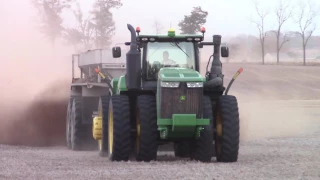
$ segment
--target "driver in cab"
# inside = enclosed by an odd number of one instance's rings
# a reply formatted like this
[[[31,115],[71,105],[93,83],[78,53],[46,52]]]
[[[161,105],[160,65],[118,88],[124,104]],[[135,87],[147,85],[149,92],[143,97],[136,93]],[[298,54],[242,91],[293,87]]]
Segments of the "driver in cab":
[[[164,51],[163,54],[163,58],[162,65],[165,66],[169,66],[176,65],[176,62],[170,59],[169,60],[169,55],[168,51]]]

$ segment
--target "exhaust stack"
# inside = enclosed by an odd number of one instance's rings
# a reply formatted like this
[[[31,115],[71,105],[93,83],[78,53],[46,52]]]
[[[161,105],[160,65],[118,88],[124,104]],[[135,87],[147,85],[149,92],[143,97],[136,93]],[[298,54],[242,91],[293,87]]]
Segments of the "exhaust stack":
[[[126,76],[125,74],[126,80],[126,84],[129,90],[130,89],[140,89],[141,85],[141,54],[138,50],[138,47],[136,37],[137,39],[135,30],[133,26],[129,24],[127,24],[128,30],[130,31],[131,35],[131,39],[130,50],[127,52],[126,57],[126,66],[127,64],[126,72]]]
[[[216,78],[217,77],[219,77],[223,79],[222,68],[222,64],[220,60],[220,55],[221,39],[221,35],[214,35],[213,38],[213,55],[213,59],[210,74],[209,80]]]

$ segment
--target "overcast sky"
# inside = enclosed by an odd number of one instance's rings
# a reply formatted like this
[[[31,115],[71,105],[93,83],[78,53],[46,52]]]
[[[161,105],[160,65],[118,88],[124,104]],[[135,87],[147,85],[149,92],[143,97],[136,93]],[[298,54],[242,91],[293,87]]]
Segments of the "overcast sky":
[[[240,34],[251,34],[258,35],[258,30],[248,19],[251,14],[256,17],[252,3],[252,0],[186,0],[182,1],[174,0],[122,0],[123,6],[119,9],[113,10],[114,14],[114,19],[116,23],[116,30],[115,39],[125,39],[129,37],[129,33],[125,24],[130,23],[135,27],[140,26],[142,33],[154,33],[154,29],[152,26],[155,19],[159,20],[165,28],[165,32],[170,28],[170,24],[179,32],[178,22],[183,19],[185,14],[189,14],[194,6],[200,6],[205,10],[209,12],[205,26],[207,30],[206,36],[211,36],[214,34],[220,34],[224,36],[232,36]],[[2,19],[3,30],[23,32],[28,30],[25,25],[34,22],[37,15],[30,4],[30,0],[12,0],[10,1],[4,1],[0,8],[0,20]],[[275,25],[276,21],[274,11],[278,0],[265,0],[263,6],[265,8],[269,8],[272,15],[266,19],[266,30],[277,27]],[[79,0],[82,10],[87,13],[92,7],[93,0]],[[296,25],[290,18],[290,21],[286,22],[283,27],[283,31],[292,30],[298,30]],[[69,13],[65,20],[65,24],[73,27],[75,22],[72,15]],[[320,35],[320,18],[317,18],[318,28],[314,34],[315,35]],[[292,0],[292,5],[298,4],[299,0]],[[318,5],[320,5],[320,0],[313,0]]]
[[[205,10],[209,12],[205,26],[207,30],[208,36],[214,34],[219,34],[231,36],[244,33],[245,34],[257,34],[258,32],[255,26],[248,21],[250,15],[256,15],[252,4],[252,0],[186,0],[182,1],[174,0],[122,0],[123,6],[118,10],[114,10],[114,19],[116,23],[117,32],[116,36],[121,36],[121,33],[129,33],[126,27],[126,23],[130,23],[134,26],[140,26],[142,33],[154,33],[153,24],[155,19],[157,19],[164,25],[166,30],[170,27],[170,23],[177,31],[179,30],[178,23],[183,18],[185,14],[189,14],[193,6],[200,6]],[[270,0],[262,2],[264,8],[269,8],[272,15],[267,19],[266,28],[269,29],[275,26],[276,20],[274,16],[274,10],[277,4],[278,0]],[[92,8],[92,1],[88,0],[80,0],[82,9],[87,12]],[[297,25],[291,20],[284,25],[283,30],[297,30]],[[299,2],[299,0],[292,0],[293,5]],[[315,1],[319,5],[320,1],[318,0]],[[319,26],[318,26],[320,30],[320,22],[318,17]],[[319,30],[314,34],[320,34]]]

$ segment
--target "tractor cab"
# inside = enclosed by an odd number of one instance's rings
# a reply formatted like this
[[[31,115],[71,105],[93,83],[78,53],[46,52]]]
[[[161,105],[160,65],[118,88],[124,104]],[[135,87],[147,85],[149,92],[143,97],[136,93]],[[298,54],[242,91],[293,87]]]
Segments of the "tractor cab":
[[[140,31],[139,26],[136,29],[137,36],[136,37],[137,48],[141,55],[140,57],[141,65],[141,74],[142,86],[147,86],[151,84],[156,88],[156,83],[158,79],[158,73],[161,69],[166,68],[179,70],[179,69],[196,71],[198,72],[200,71],[199,58],[199,52],[198,50],[200,41],[203,41],[203,35],[176,35],[174,29],[170,28],[167,34],[163,35],[139,35]],[[121,55],[121,49],[118,45],[112,49],[114,59],[115,58],[119,58]],[[126,42],[125,45],[131,45],[131,42]],[[202,28],[201,30],[203,34],[206,30]]]

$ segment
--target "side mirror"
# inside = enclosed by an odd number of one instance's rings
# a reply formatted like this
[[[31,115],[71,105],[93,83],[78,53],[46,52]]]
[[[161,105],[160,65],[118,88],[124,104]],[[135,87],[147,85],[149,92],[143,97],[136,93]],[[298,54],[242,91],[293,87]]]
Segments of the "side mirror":
[[[112,50],[113,58],[117,58],[121,57],[121,48],[118,46],[116,46],[112,48]]]
[[[222,47],[221,45],[221,56],[224,57],[229,57],[229,49],[227,45],[223,45]]]

